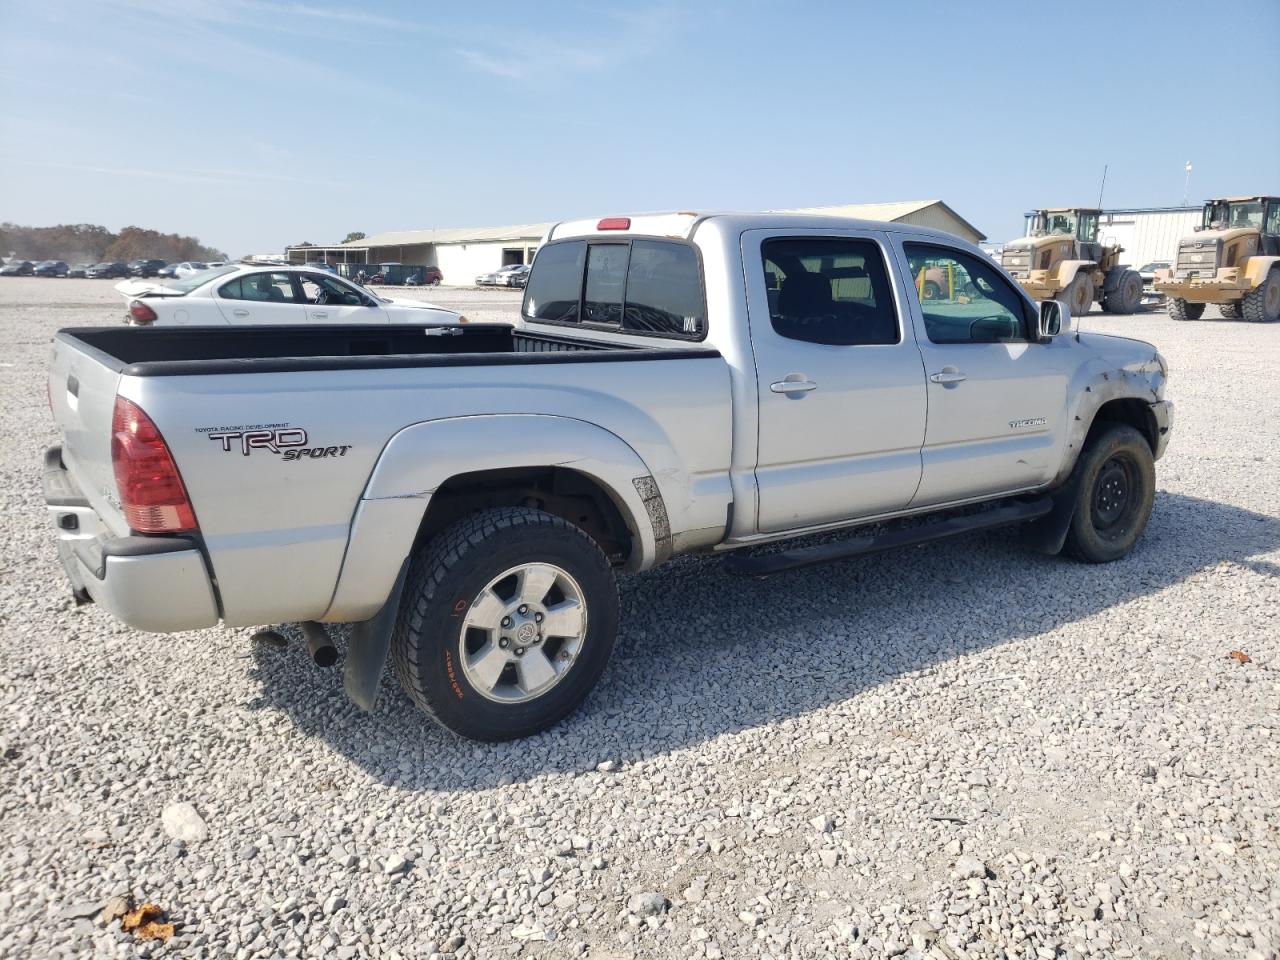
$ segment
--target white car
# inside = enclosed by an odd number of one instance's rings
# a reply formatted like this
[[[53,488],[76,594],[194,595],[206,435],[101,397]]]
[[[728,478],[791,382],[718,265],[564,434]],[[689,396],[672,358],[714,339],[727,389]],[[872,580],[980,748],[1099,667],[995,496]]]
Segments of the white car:
[[[503,267],[496,271],[477,276],[475,282],[477,286],[514,286],[510,281],[513,274],[524,272],[529,268],[522,264],[511,264]]]
[[[209,264],[203,262],[187,261],[178,264],[174,269],[174,277],[181,279],[191,277],[196,275],[209,269]]]
[[[421,301],[386,298],[328,272],[308,267],[241,264],[229,264],[168,281],[128,280],[114,287],[130,302],[125,322],[134,325],[294,325],[372,323],[377,324],[453,324],[466,322],[459,313]]]

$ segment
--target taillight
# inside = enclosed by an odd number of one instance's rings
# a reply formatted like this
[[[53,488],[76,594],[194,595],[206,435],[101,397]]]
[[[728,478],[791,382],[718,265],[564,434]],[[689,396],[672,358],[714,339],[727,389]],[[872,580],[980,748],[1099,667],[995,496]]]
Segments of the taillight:
[[[134,299],[131,303],[129,309],[129,316],[134,323],[143,324],[149,324],[153,322],[157,319],[157,315],[151,307],[142,301]]]
[[[165,441],[156,426],[142,409],[127,399],[116,397],[113,415],[111,451],[113,467],[124,515],[131,529],[139,533],[174,533],[196,531],[197,523],[185,487]]]

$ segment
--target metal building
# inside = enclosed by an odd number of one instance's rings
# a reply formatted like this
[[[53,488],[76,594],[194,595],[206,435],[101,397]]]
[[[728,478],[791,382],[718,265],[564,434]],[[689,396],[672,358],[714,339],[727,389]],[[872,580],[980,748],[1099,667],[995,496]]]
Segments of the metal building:
[[[294,245],[286,248],[286,257],[291,263],[322,262],[333,264],[438,266],[446,284],[470,285],[476,277],[507,265],[531,262],[541,239],[554,224],[550,222],[485,228],[429,229],[385,232],[347,243],[327,245]],[[986,237],[940,199],[882,203],[852,204],[777,211],[915,224],[938,228],[976,243]]]

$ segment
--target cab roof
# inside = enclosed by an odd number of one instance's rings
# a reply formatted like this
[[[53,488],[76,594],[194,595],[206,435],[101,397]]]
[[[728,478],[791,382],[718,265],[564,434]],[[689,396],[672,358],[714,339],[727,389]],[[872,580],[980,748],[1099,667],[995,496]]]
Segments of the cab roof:
[[[1252,196],[1239,196],[1214,198],[1207,201],[1207,203],[1232,202],[1265,201],[1276,200],[1280,200],[1280,197],[1261,195],[1254,195]]]
[[[705,222],[714,222],[728,230],[767,229],[853,229],[889,231],[927,237],[944,238],[971,246],[968,241],[940,229],[889,221],[878,221],[805,213],[711,211],[705,212],[682,211],[613,216],[560,222],[552,226],[543,239],[544,243],[559,239],[595,236],[642,237],[661,237],[685,240],[691,239],[699,225]]]
[[[1058,207],[1056,208],[1039,208],[1034,212],[1039,213],[1053,213],[1068,212],[1091,213],[1101,214],[1103,211],[1099,208],[1075,207]]]

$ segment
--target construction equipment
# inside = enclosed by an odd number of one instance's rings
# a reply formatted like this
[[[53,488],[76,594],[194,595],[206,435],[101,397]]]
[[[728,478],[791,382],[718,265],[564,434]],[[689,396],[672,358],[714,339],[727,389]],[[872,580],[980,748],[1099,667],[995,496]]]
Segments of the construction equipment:
[[[1004,247],[1001,264],[1034,300],[1054,299],[1066,302],[1073,317],[1087,313],[1097,298],[1108,313],[1131,314],[1139,310],[1144,282],[1138,272],[1118,261],[1123,248],[1118,244],[1104,244],[1097,239],[1100,210],[1079,208],[1049,208],[1035,211],[1028,236],[1010,242]]]
[[[1168,314],[1175,320],[1197,320],[1203,315],[1207,303],[1217,304],[1224,318],[1273,323],[1280,318],[1280,197],[1256,196],[1213,199],[1204,204],[1202,222],[1194,234],[1181,240],[1173,267],[1158,274],[1153,287],[1168,298]]]

